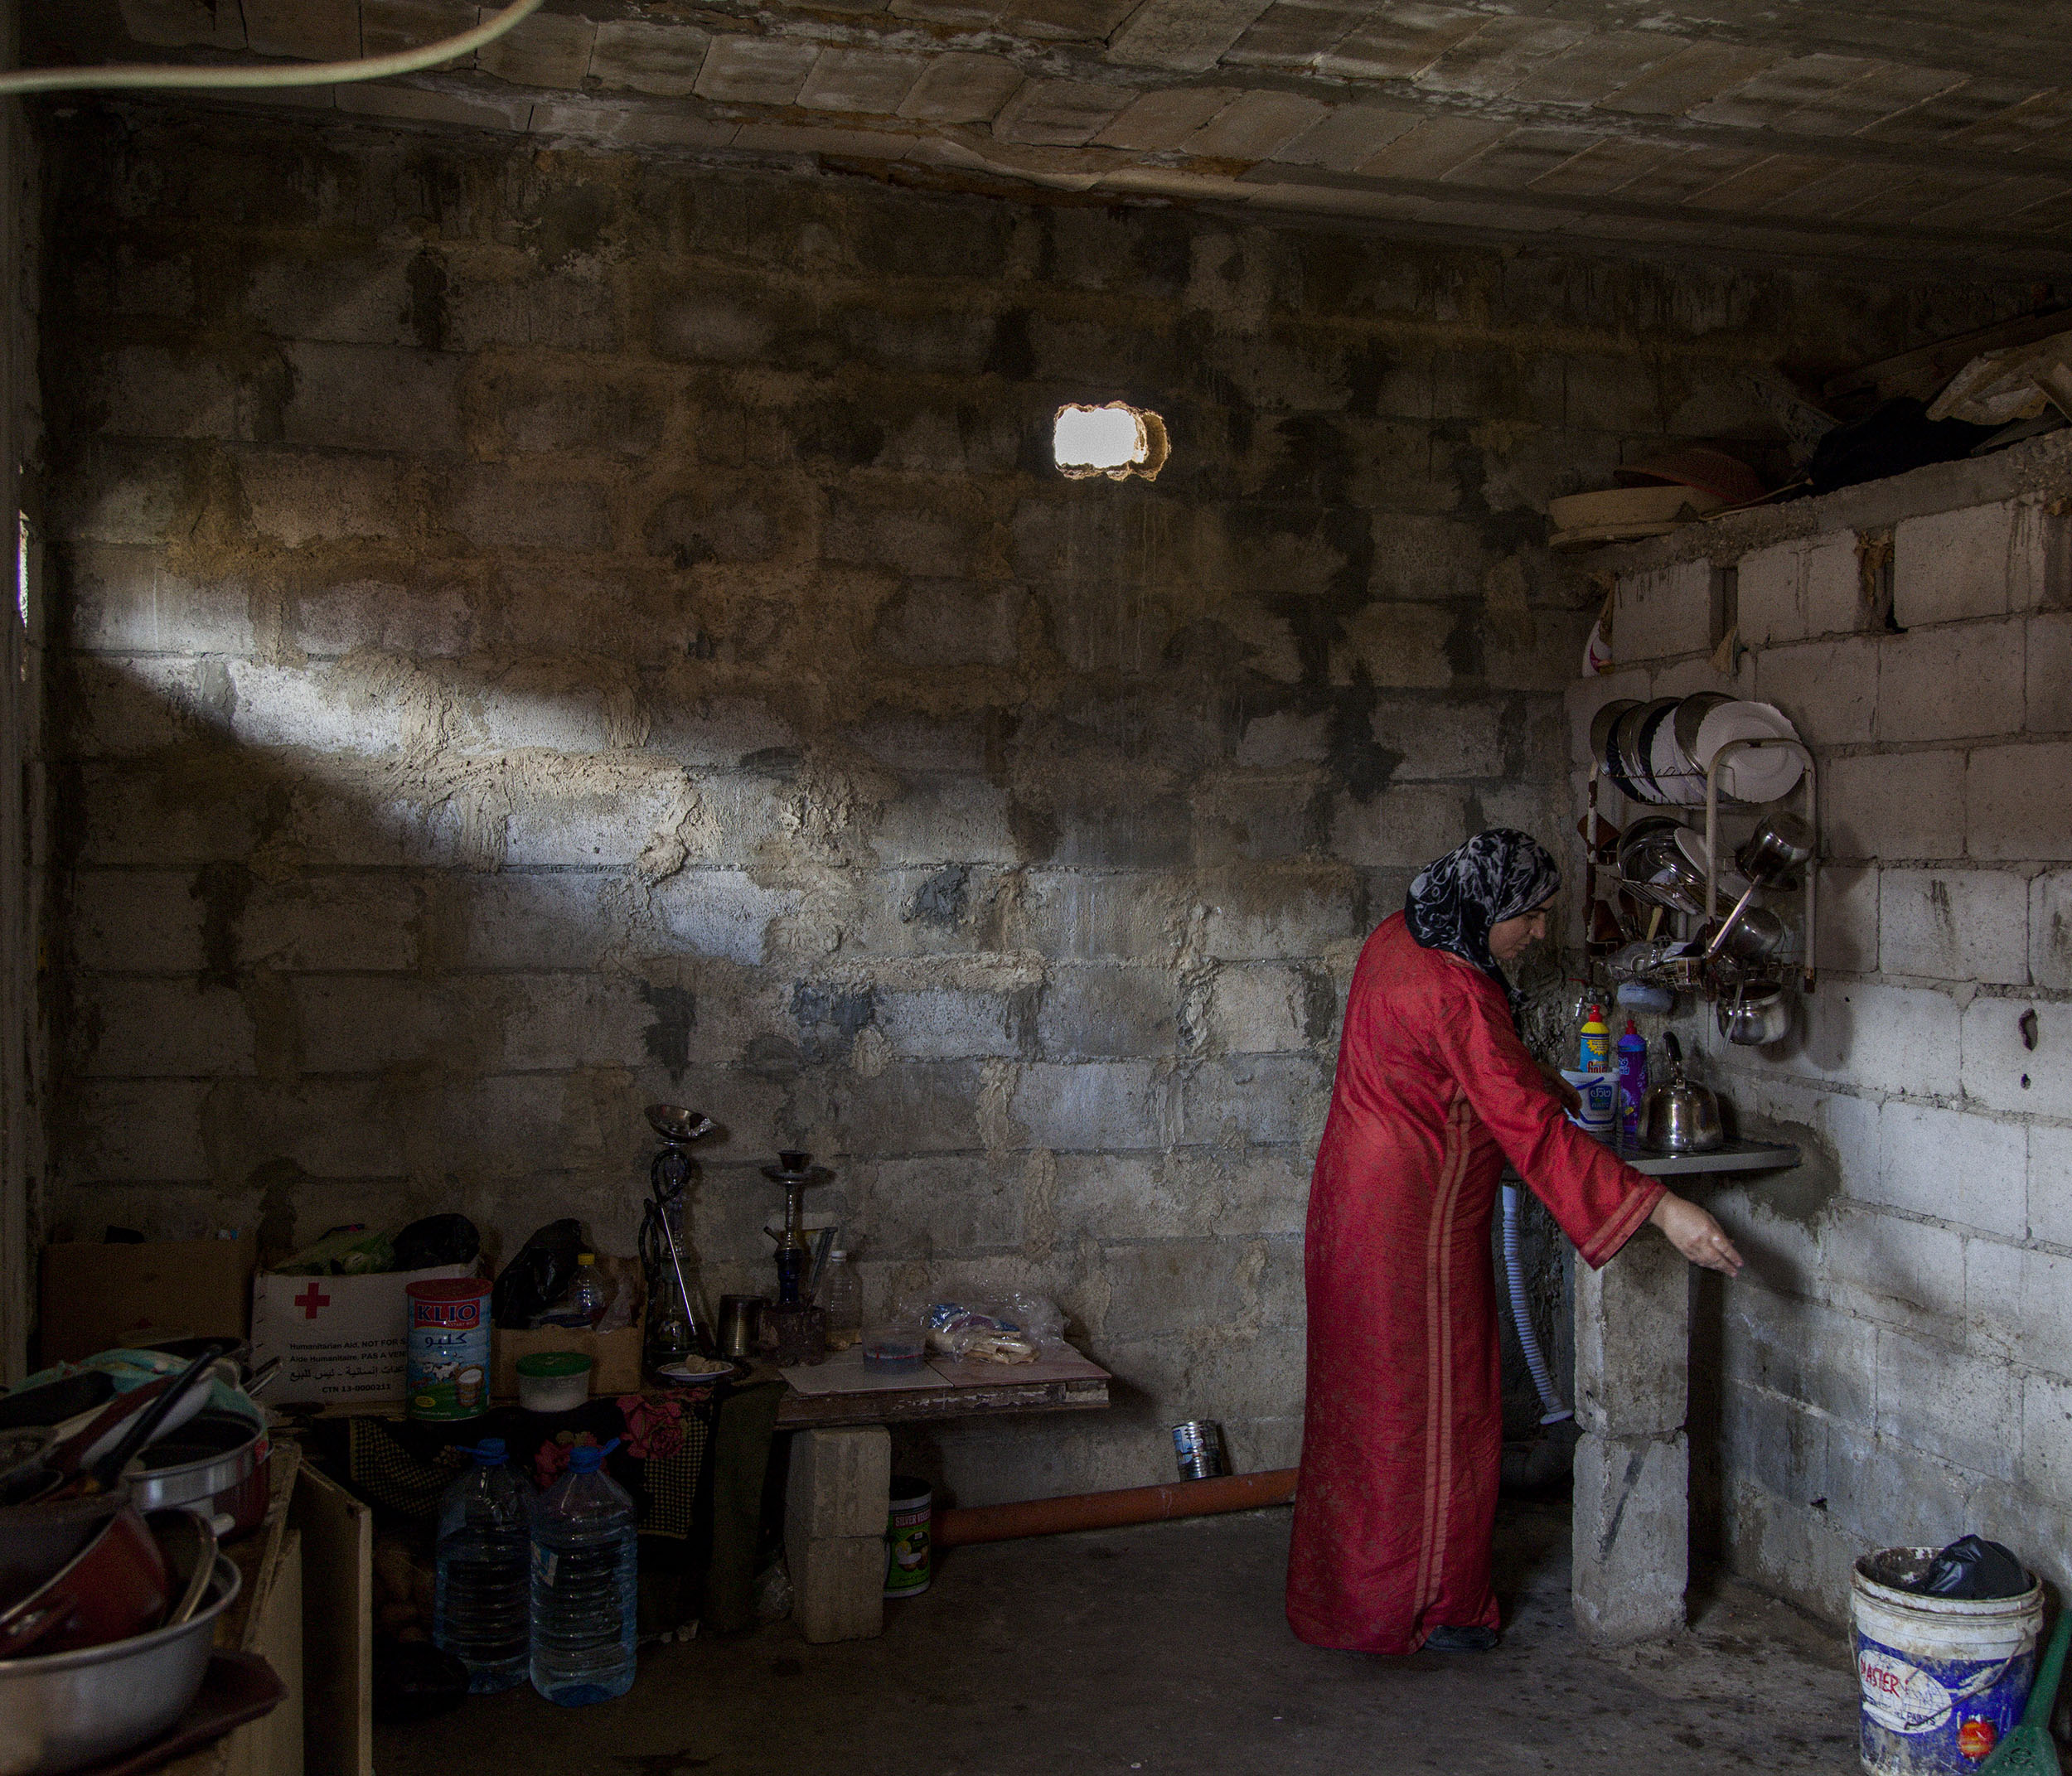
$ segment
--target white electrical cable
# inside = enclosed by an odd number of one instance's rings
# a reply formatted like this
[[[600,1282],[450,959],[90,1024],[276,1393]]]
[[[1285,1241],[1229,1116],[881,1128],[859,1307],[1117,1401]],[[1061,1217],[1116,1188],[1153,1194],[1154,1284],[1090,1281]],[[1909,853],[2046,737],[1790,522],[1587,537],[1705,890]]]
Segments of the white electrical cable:
[[[57,90],[123,89],[249,90],[341,84],[409,74],[470,54],[506,33],[543,4],[543,0],[514,0],[490,19],[467,31],[433,43],[387,55],[335,62],[261,67],[207,65],[111,65],[89,67],[22,70],[0,74],[0,97]]]

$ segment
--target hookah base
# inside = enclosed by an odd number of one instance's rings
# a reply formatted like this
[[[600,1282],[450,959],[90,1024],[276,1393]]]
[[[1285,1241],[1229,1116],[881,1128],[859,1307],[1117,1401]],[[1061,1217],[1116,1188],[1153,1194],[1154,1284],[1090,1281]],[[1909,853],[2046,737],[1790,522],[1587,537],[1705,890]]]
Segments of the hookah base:
[[[762,1314],[761,1349],[781,1367],[820,1364],[827,1355],[825,1310],[819,1306],[802,1304],[765,1304]]]

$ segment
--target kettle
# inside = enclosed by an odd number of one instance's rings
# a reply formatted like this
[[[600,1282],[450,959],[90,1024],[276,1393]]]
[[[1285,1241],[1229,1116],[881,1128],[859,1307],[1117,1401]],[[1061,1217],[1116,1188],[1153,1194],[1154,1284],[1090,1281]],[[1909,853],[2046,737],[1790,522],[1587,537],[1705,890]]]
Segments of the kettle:
[[[1670,1060],[1669,1078],[1650,1088],[1643,1103],[1639,1133],[1643,1145],[1668,1152],[1703,1152],[1722,1146],[1725,1138],[1717,1097],[1710,1089],[1688,1082],[1685,1076],[1682,1046],[1674,1032],[1665,1033],[1663,1042]]]

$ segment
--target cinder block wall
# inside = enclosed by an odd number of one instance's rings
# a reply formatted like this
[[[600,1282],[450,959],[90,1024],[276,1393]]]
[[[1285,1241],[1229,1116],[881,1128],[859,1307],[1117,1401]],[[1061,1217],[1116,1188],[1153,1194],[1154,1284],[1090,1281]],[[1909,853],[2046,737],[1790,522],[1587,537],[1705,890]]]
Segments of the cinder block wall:
[[[1969,1530],[2006,1541],[2061,1586],[2072,1576],[2062,1530],[2072,1486],[2072,602],[2061,510],[2072,482],[2072,450],[2052,441],[1723,525],[1708,555],[1671,549],[1619,578],[1616,675],[1579,685],[1571,699],[1579,724],[1607,698],[1723,687],[1774,702],[1793,717],[1819,760],[1823,835],[1818,985],[1790,1040],[1765,1050],[1726,1045],[1708,1014],[1686,1027],[1703,1050],[1697,1064],[1745,1117],[1807,1144],[1804,1169],[1711,1198],[1750,1261],[1741,1279],[1702,1285],[1692,1414],[1694,1532],[1718,1541],[1739,1568],[1835,1617],[1846,1613],[1851,1561],[1870,1546],[1943,1543]],[[1731,681],[1705,665],[1706,610],[1729,570],[1745,651]]]
[[[1597,596],[1543,552],[1542,504],[1678,435],[1779,443],[1756,371],[1781,358],[1830,369],[1981,323],[2022,300],[1431,247],[1147,210],[1045,206],[433,135],[90,108],[56,123],[46,378],[56,429],[51,515],[67,640],[58,687],[61,1053],[49,1216],[90,1235],[111,1221],[167,1234],[235,1224],[285,1247],[341,1222],[462,1208],[507,1249],[549,1216],[581,1213],[607,1250],[629,1249],[650,1147],[641,1105],[673,1099],[719,1117],[693,1218],[708,1291],[765,1285],[771,1149],[811,1148],[838,1175],[814,1206],[848,1218],[871,1298],[1019,1285],[1056,1296],[1082,1343],[1126,1380],[1106,1416],[941,1434],[937,1460],[968,1500],[1153,1480],[1171,1472],[1164,1424],[1218,1415],[1247,1468],[1293,1459],[1301,1391],[1300,1223],[1351,961],[1419,863],[1487,823],[1563,830],[1561,704]],[[1164,413],[1176,453],[1156,486],[1064,482],[1046,460],[1055,406],[1121,395]]]

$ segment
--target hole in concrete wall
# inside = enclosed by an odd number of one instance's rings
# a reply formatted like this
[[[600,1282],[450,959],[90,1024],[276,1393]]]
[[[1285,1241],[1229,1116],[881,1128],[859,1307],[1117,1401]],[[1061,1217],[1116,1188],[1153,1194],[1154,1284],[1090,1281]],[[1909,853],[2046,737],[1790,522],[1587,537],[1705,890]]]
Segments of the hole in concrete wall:
[[[1134,475],[1153,481],[1170,453],[1167,433],[1160,416],[1119,401],[1097,406],[1072,404],[1059,408],[1054,421],[1053,456],[1061,472],[1072,479],[1102,476],[1118,480]]]

